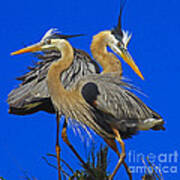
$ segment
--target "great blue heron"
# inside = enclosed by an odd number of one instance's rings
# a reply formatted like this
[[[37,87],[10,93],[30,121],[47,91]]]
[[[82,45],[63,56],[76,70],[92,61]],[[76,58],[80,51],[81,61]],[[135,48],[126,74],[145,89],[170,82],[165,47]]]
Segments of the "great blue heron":
[[[8,102],[10,106],[10,113],[26,115],[27,114],[36,112],[40,110],[44,110],[48,112],[54,112],[54,109],[51,103],[50,96],[47,86],[47,73],[49,68],[53,61],[55,61],[61,57],[61,53],[55,49],[51,50],[43,50],[44,54],[39,54],[35,55],[44,60],[37,64],[35,68],[32,68],[30,72],[19,78],[18,79],[23,81],[21,85],[10,93],[8,98]],[[99,73],[98,65],[92,60],[88,54],[81,50],[74,49],[74,60],[70,67],[62,73],[61,80],[63,84],[66,89],[70,89],[73,85],[76,82],[83,76],[95,73]],[[121,77],[122,71],[121,64],[119,60],[116,56],[111,53],[102,51],[103,59],[101,64],[104,70],[102,73],[113,72],[117,72]],[[111,35],[111,31],[104,31],[97,34],[98,37],[103,37],[101,38],[102,44],[102,49],[106,48],[106,46],[110,46],[113,50],[115,46],[120,47],[113,35]],[[45,44],[51,39],[56,38],[68,38],[74,36],[67,36],[58,34],[54,29],[50,29],[44,36],[40,42],[36,44],[37,46]],[[83,164],[86,165],[76,152],[69,142],[66,135],[66,127],[65,129],[66,121],[62,133],[63,139]],[[59,131],[59,116],[57,116],[57,130],[56,147],[57,157],[60,151],[59,146],[59,141],[58,137]],[[127,37],[122,41],[126,47],[129,40]],[[96,48],[99,46],[98,42],[96,43],[96,38],[92,43],[92,47],[97,44]],[[128,53],[129,61],[133,62],[133,60]],[[98,58],[97,56],[97,60],[101,59],[101,51],[100,53]],[[93,54],[97,55],[97,51],[95,49]],[[20,53],[25,51],[23,50],[17,52]],[[135,70],[141,75],[140,71]],[[134,62],[133,64],[138,69]],[[28,51],[29,47],[25,50]],[[128,57],[126,60],[128,63]],[[124,164],[126,168],[128,167]],[[114,41],[112,44],[112,40]],[[109,40],[109,44],[107,43]],[[104,34],[104,36],[101,35]]]
[[[50,112],[54,112],[54,110],[50,100],[48,91],[46,83],[46,76],[50,65],[54,61],[60,57],[60,52],[53,50],[47,50],[49,51],[44,51],[45,55],[38,54],[38,57],[44,60],[38,64],[35,68],[31,69],[32,71],[18,79],[23,80],[22,85],[18,88],[12,91],[9,96],[8,101],[10,105],[10,113],[25,114],[32,113],[40,110],[44,110]],[[122,72],[121,64],[118,58],[114,55],[106,50],[107,46],[108,46],[118,54],[123,57],[128,64],[133,68],[142,79],[142,75],[132,59],[126,48],[128,43],[130,39],[126,33],[122,30],[122,36],[118,37],[118,33],[114,34],[115,28],[111,31],[104,31],[97,34],[94,38],[91,46],[92,52],[94,56],[99,61],[101,61],[101,65],[103,68],[103,73],[112,72],[118,72],[121,78]],[[90,74],[99,72],[98,66],[85,52],[78,50],[74,49],[74,59],[73,63],[62,75],[61,79],[63,84],[65,88],[69,89],[80,77]],[[46,43],[46,41],[55,38],[62,38],[62,35],[54,33],[53,29],[48,31],[42,39],[40,44]],[[72,148],[69,142],[67,143],[67,140],[63,134],[63,140]],[[59,150],[58,145],[56,142],[56,152],[60,151]],[[57,127],[57,135],[59,131]],[[77,155],[74,149],[73,152]],[[57,124],[59,121],[57,117]],[[65,127],[63,133],[65,134]],[[57,137],[57,141],[58,143],[58,135]],[[116,40],[116,35],[118,38]],[[103,57],[103,61],[101,60]]]
[[[61,53],[58,51],[51,50],[49,51],[44,51],[43,54],[35,54],[35,58],[36,57],[42,61],[36,62],[35,67],[29,67],[30,72],[29,72],[22,76],[16,79],[23,81],[22,82],[17,89],[12,90],[8,96],[9,112],[11,114],[22,115],[26,115],[34,113],[40,111],[45,111],[49,113],[55,113],[55,111],[51,101],[47,86],[47,76],[48,70],[52,62],[56,60],[61,57]],[[92,60],[89,55],[85,52],[81,50],[74,48],[74,62],[70,68],[62,74],[61,79],[65,88],[70,88],[81,76],[89,74],[101,72],[96,62]],[[68,39],[74,37],[81,36],[79,35],[65,35],[57,33],[56,29],[49,29],[41,39],[40,44],[46,43],[49,39],[54,38],[59,38]],[[58,163],[59,165],[59,155],[60,151],[59,142],[59,118],[57,115],[56,119],[57,123],[56,149]],[[60,168],[58,164],[58,170]]]
[[[61,58],[52,63],[48,71],[47,81],[48,89],[54,108],[58,111],[59,115],[64,115],[79,122],[83,125],[84,124],[91,128],[98,134],[119,154],[114,141],[115,139],[120,143],[122,150],[121,155],[116,167],[111,176],[110,179],[112,179],[116,173],[122,162],[124,162],[125,154],[125,147],[122,139],[128,138],[135,134],[140,130],[146,130],[153,129],[157,130],[164,129],[163,125],[164,123],[163,119],[159,115],[144,104],[141,100],[128,90],[126,88],[130,87],[129,85],[121,80],[118,73],[94,74],[83,76],[74,84],[72,88],[68,90],[64,88],[61,80],[62,73],[72,65],[74,57],[74,50],[67,40],[61,39],[49,39],[46,43],[38,44],[22,49],[13,53],[13,55],[27,52],[31,52],[47,50],[57,50],[61,52]],[[102,65],[102,61],[98,62]]]
[[[39,58],[43,60],[43,61],[37,63],[35,67],[30,69],[31,71],[18,79],[23,81],[21,85],[16,89],[11,92],[8,97],[8,102],[10,106],[9,113],[16,114],[20,114],[24,115],[42,110],[52,113],[55,112],[51,102],[46,82],[46,78],[49,67],[53,61],[56,61],[62,54],[56,50],[48,50],[44,51],[44,55],[40,54],[35,55]],[[103,73],[112,72],[118,72],[121,78],[122,72],[121,64],[118,58],[114,55],[106,50],[107,46],[108,46],[115,52],[121,56],[134,70],[143,80],[143,77],[137,66],[135,64],[127,50],[127,46],[131,37],[126,32],[121,29],[121,17],[123,6],[121,6],[120,11],[119,21],[117,27],[112,30],[103,31],[94,36],[91,46],[92,53],[95,59],[101,62],[103,69]],[[61,77],[62,82],[65,88],[68,89],[78,80],[83,76],[90,74],[99,72],[98,66],[95,61],[92,61],[88,55],[84,52],[80,50],[74,49],[74,60],[72,65],[68,69],[64,71]],[[46,43],[49,39],[58,38],[67,38],[70,36],[64,36],[53,32],[53,30],[49,30],[42,39],[40,44]],[[56,122],[59,122],[58,118]],[[58,141],[58,135],[57,137],[57,143]]]

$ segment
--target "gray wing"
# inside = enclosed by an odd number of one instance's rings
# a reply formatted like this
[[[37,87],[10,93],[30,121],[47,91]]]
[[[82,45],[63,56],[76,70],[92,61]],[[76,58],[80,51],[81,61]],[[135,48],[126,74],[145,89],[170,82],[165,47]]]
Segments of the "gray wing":
[[[61,56],[60,52],[56,51],[47,51],[42,54],[35,54],[35,56],[41,60],[37,62],[34,67],[29,67],[29,72],[22,76],[16,79],[23,81],[22,82],[17,89],[12,90],[8,96],[8,100],[7,101],[9,105],[9,113],[16,114],[21,114],[23,115],[33,113],[41,110],[46,111],[50,113],[54,113],[54,112],[48,91],[47,85],[46,80],[47,82],[47,75],[49,68],[54,61],[58,60]],[[63,84],[66,89],[70,89],[76,81],[77,81],[83,76],[100,72],[99,67],[96,62],[92,60],[88,54],[83,51],[74,48],[74,59],[73,63],[61,76],[61,80]]]
[[[107,74],[105,75],[91,75],[85,78],[81,84],[81,92],[84,98],[95,110],[95,116],[97,117],[96,122],[101,124],[103,127],[103,124],[109,124],[111,127],[118,128],[121,134],[122,138],[126,138],[134,134],[139,130],[146,130],[151,128],[154,129],[162,129],[163,120],[159,115],[143,103],[136,95],[132,93],[129,89],[132,89],[132,86],[127,83],[122,81],[119,77],[111,74]]]

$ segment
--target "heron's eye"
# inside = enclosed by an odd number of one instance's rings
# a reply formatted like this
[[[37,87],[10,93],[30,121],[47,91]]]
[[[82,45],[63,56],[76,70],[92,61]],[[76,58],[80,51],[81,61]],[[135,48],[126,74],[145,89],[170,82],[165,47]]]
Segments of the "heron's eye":
[[[47,44],[51,44],[51,40],[49,39],[47,39],[46,42]]]
[[[118,42],[117,45],[119,48],[124,48],[125,47],[123,42]]]
[[[117,46],[121,47],[121,43],[119,42],[118,41]]]

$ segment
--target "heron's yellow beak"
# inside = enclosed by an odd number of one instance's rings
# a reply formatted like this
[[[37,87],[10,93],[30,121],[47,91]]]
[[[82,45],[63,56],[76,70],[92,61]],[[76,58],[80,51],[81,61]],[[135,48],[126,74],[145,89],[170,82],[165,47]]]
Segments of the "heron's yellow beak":
[[[127,50],[123,49],[123,51],[122,49],[120,55],[122,58],[134,71],[143,81],[144,79],[144,78],[141,72],[138,67],[135,63],[131,56]]]
[[[134,71],[143,81],[144,79],[144,78],[138,67],[135,63],[133,59],[127,49],[127,47],[129,40],[127,43],[126,41],[126,45],[125,47],[121,47],[117,44],[112,43],[110,44],[109,45],[110,48],[125,61]]]
[[[43,50],[42,49],[42,44],[40,43],[36,43],[38,44],[35,44],[25,48],[19,50],[11,53],[11,55],[16,55],[30,52],[35,52]]]

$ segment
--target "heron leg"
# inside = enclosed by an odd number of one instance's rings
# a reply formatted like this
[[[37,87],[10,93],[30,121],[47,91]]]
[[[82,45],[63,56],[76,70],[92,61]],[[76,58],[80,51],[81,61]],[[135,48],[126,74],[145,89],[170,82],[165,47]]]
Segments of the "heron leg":
[[[108,145],[108,146],[112,148],[112,150],[118,155],[119,159],[121,156],[117,147],[116,143],[114,139],[104,139],[104,140]],[[130,180],[132,180],[132,174],[128,166],[125,161],[124,159],[123,162],[122,162],[125,168],[127,173]]]
[[[56,137],[56,152],[57,158],[58,172],[58,180],[61,180],[61,173],[60,158],[60,152],[61,150],[59,144],[59,114],[57,111],[56,116],[57,130],[56,134],[57,132]]]
[[[83,165],[84,168],[89,171],[90,174],[94,177],[93,173],[90,169],[89,167],[83,160],[77,152],[73,146],[69,141],[68,137],[67,136],[67,118],[64,122],[62,131],[61,135],[63,140],[75,155]]]
[[[109,178],[109,180],[112,180],[117,172],[119,168],[121,165],[122,163],[126,169],[127,172],[130,180],[132,180],[132,175],[127,165],[124,160],[126,156],[125,149],[125,145],[122,139],[121,138],[121,137],[118,130],[113,128],[113,131],[116,137],[116,139],[120,144],[122,151],[121,155],[118,150],[118,152],[117,152],[117,147],[116,148],[116,149],[112,149],[115,150],[116,150],[116,151],[115,151],[118,155],[119,156],[119,160],[113,172]]]

